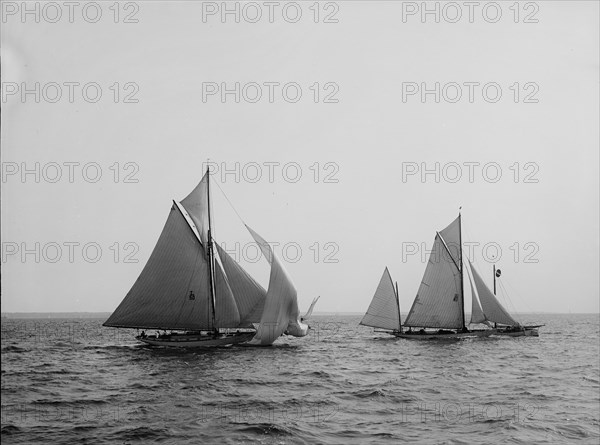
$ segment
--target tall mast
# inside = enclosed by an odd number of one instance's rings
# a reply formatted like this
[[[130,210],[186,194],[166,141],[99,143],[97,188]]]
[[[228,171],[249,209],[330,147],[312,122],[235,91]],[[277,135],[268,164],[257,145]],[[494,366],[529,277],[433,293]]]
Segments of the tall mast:
[[[210,171],[207,165],[207,173],[206,171],[207,180],[208,224],[208,241],[209,271],[209,277],[211,297],[210,301],[212,302],[212,327],[215,332],[219,329],[216,326],[216,316],[215,305],[216,297],[215,293],[214,266],[214,256],[212,235],[211,231],[210,190]]]
[[[398,313],[399,321],[399,330],[401,333],[402,329],[401,315],[399,301],[398,284],[396,280],[395,285],[396,300]]]
[[[494,274],[493,281],[493,290],[495,296],[496,294],[496,268],[494,263],[493,268],[493,276]],[[497,326],[497,324],[495,321],[494,323],[494,328],[498,327]]]
[[[460,300],[462,316],[462,330],[464,330],[466,326],[465,323],[465,319],[464,296],[464,291],[463,268],[463,258],[462,245],[461,214],[459,208],[459,245],[460,261],[459,265],[460,275],[461,293]]]

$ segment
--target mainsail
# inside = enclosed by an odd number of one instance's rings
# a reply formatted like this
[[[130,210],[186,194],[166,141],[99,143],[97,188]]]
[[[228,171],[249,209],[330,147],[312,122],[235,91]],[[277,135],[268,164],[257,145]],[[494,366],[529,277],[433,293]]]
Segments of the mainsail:
[[[216,308],[216,320],[217,326],[213,326],[210,314],[210,292],[208,274],[208,261],[206,252],[186,220],[178,206],[174,203],[155,247],[140,275],[124,299],[104,325],[114,327],[194,330],[234,327],[239,326],[239,316],[233,296],[222,276],[222,270],[217,267],[217,291],[219,295],[219,304]]]
[[[271,266],[270,279],[263,311],[256,335],[249,343],[257,345],[270,345],[285,332],[295,336],[305,336],[308,331],[308,326],[300,321],[300,314],[297,301],[297,292],[288,274],[268,243],[248,226],[246,226],[248,230],[260,247],[263,254]]]
[[[422,327],[459,329],[463,327],[463,296],[461,262],[461,248],[453,250],[451,246],[460,247],[460,215],[456,220],[436,235],[433,247],[419,290],[404,324],[410,327]]]
[[[387,267],[386,266],[378,286],[368,309],[360,324],[362,325],[391,330],[399,330],[401,325],[397,298],[392,280]]]
[[[479,298],[485,318],[490,321],[501,324],[512,326],[519,326],[519,323],[510,316],[510,315],[498,301],[492,292],[487,286],[472,264],[469,262],[472,273]]]

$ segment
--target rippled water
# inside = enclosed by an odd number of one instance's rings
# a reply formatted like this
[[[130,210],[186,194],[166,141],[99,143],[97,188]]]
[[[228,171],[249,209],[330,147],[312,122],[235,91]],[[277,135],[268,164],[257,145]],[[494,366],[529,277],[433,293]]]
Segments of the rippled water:
[[[541,315],[528,318],[545,324],[538,338],[494,338],[451,341],[420,341],[396,339],[357,325],[360,317],[314,316],[309,338],[280,338],[273,347],[234,347],[207,351],[152,348],[136,343],[132,331],[101,328],[102,320],[2,320],[2,443],[278,443],[352,443],[409,441],[415,443],[597,443],[600,439],[599,315]]]

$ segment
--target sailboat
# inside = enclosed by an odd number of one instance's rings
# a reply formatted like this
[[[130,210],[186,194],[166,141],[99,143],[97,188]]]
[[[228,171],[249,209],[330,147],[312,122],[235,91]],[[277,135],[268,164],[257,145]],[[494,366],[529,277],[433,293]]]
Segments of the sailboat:
[[[500,303],[496,297],[496,278],[501,275],[501,271],[493,265],[494,285],[494,289],[493,293],[487,286],[484,281],[471,262],[469,260],[469,266],[473,279],[471,282],[473,298],[473,304],[471,318],[471,323],[483,323],[495,329],[494,335],[517,337],[522,336],[539,336],[538,328],[544,325],[522,325],[512,317],[509,313]],[[475,289],[476,289],[479,300],[475,297]],[[475,285],[473,290],[473,280]]]
[[[433,249],[416,297],[406,318],[403,329],[401,321],[400,309],[397,286],[395,290],[389,272],[386,268],[368,310],[360,324],[380,328],[397,337],[411,339],[449,339],[471,337],[483,337],[491,335],[494,329],[481,329],[469,330],[465,323],[462,245],[461,240],[461,216],[459,212],[458,217],[442,231],[436,233]]]
[[[103,325],[110,327],[144,329],[135,339],[154,346],[191,347],[205,347],[224,346],[242,343],[270,345],[286,330],[296,336],[306,336],[309,326],[301,322],[298,309],[296,289],[280,261],[263,238],[246,225],[248,230],[262,250],[271,266],[269,287],[267,291],[214,240],[210,205],[210,172],[208,168],[206,174],[190,194],[180,202],[173,201],[167,220],[155,247],[140,275],[121,303]],[[144,330],[156,330],[155,334],[148,335]]]

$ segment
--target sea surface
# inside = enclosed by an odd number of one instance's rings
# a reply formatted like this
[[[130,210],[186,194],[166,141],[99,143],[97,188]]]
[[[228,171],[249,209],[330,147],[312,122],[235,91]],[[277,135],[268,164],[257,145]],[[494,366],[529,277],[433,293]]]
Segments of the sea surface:
[[[231,444],[246,443],[277,444],[313,443],[338,444],[393,443],[453,444],[600,443],[600,315],[522,315],[521,321],[545,323],[538,338],[493,338],[450,341],[421,341],[397,339],[358,325],[361,316],[313,316],[311,334],[305,338],[282,337],[271,347],[232,347],[213,350],[176,350],[143,346],[134,339],[135,331],[103,328],[101,319],[2,319],[2,443],[94,444],[115,443]]]

